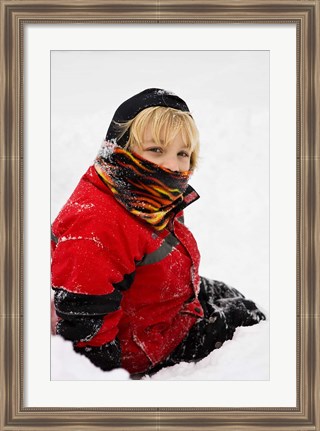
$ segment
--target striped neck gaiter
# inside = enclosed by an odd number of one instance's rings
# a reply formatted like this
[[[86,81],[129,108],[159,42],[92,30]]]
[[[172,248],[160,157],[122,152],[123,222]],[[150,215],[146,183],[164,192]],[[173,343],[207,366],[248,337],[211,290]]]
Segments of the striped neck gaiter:
[[[102,146],[94,163],[95,169],[102,180],[110,189],[114,195],[115,199],[126,208],[129,212],[154,226],[155,229],[160,230],[164,229],[167,225],[178,206],[183,202],[184,197],[183,195],[188,186],[188,181],[191,175],[191,171],[181,172],[173,172],[156,164],[146,160],[137,154],[125,150],[112,141],[105,141]]]

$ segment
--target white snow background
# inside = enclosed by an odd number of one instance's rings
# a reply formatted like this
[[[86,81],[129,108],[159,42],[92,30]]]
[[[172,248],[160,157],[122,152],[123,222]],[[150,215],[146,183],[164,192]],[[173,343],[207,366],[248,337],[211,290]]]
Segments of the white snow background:
[[[223,281],[237,288],[248,298],[254,300],[267,317],[267,321],[251,327],[237,329],[233,339],[196,364],[181,363],[161,371],[145,380],[269,380],[269,110],[269,53],[265,51],[51,51],[51,216],[52,222],[95,157],[115,111],[123,101],[146,88],[157,87],[172,91],[186,101],[198,126],[201,142],[200,163],[190,182],[202,197],[185,210],[185,222],[196,238],[201,255],[200,274],[208,277]],[[126,370],[103,372],[94,366],[85,358],[73,352],[71,344],[58,336],[51,336],[51,380],[130,380]]]

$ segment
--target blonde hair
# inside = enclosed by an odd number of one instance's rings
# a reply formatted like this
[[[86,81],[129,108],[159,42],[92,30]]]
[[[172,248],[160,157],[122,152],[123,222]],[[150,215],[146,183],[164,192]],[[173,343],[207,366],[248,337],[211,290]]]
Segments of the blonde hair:
[[[152,137],[157,145],[161,145],[160,140],[160,133],[163,132],[164,136],[164,145],[168,145],[180,132],[183,141],[188,149],[191,151],[190,168],[192,170],[196,167],[199,154],[199,134],[195,122],[189,113],[169,107],[161,107],[157,106],[147,108],[143,110],[132,119],[124,123],[116,123],[119,128],[119,140],[129,130],[129,138],[125,148],[128,149],[134,145],[141,146],[147,126],[151,125]]]

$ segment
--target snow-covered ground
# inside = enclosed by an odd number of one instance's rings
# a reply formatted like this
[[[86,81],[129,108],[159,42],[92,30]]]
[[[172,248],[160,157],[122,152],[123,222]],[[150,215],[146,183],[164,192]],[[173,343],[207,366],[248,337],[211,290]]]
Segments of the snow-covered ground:
[[[250,327],[242,327],[237,329],[233,339],[226,341],[220,349],[214,351],[207,357],[197,363],[181,363],[171,367],[164,368],[151,377],[145,376],[141,380],[230,380],[234,381],[241,380],[269,380],[268,322],[263,321],[258,325]],[[80,355],[74,353],[71,343],[63,340],[60,336],[53,336],[51,344],[52,351],[51,372],[51,380],[131,380],[128,372],[122,369],[105,372],[92,365],[88,359]]]
[[[202,275],[229,283],[255,302],[269,318],[269,59],[267,51],[76,51],[53,51],[51,61],[51,214],[53,220],[96,155],[115,110],[126,99],[145,88],[158,87],[173,91],[187,102],[200,131],[201,143],[200,163],[190,182],[202,197],[185,211],[186,223],[196,237],[202,258],[200,269]],[[252,327],[237,329],[234,338],[196,364],[181,364],[159,371],[151,380],[269,380],[269,319]],[[71,344],[54,335],[51,344],[51,379],[56,380],[129,380],[128,372],[121,370],[105,373],[95,367],[85,358],[74,353]]]

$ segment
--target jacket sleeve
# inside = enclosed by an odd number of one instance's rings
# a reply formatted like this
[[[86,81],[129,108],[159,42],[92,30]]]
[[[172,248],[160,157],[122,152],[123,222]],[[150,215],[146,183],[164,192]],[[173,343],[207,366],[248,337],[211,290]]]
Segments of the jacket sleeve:
[[[134,266],[134,262],[129,266],[130,258],[119,259],[117,255],[108,250],[95,238],[70,236],[60,238],[54,250],[52,257],[52,285],[54,292],[54,304],[58,319],[56,330],[64,339],[72,341],[76,351],[85,355],[97,366],[105,370],[109,370],[121,366],[121,354],[120,345],[117,339],[118,325],[122,314],[121,305],[123,282],[125,280],[133,281],[133,277],[129,277],[126,273],[131,271]]]
[[[116,338],[111,341],[106,341],[112,338],[117,324],[117,312],[112,312],[115,308],[119,309],[120,295],[116,290],[109,295],[102,295],[98,296],[81,294],[74,294],[61,289],[55,289],[54,302],[57,315],[59,319],[56,326],[56,333],[60,335],[65,339],[73,342],[74,350],[79,353],[85,356],[96,366],[106,371],[121,367],[121,350],[119,341]]]

